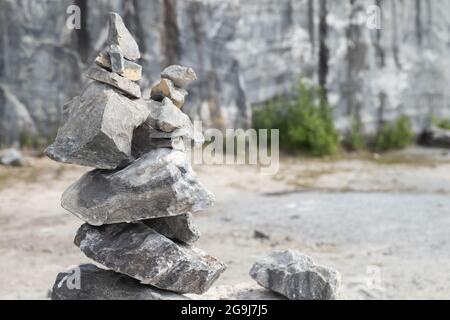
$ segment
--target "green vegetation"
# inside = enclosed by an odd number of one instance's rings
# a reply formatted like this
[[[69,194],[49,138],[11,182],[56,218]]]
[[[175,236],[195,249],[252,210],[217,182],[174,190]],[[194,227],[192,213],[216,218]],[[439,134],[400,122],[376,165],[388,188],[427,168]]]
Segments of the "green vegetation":
[[[450,130],[450,119],[438,119],[433,117],[432,122],[432,123],[438,127],[443,129]]]
[[[317,156],[321,156],[334,154],[339,148],[339,138],[333,122],[330,106],[324,101],[321,89],[301,83],[297,93],[294,98],[277,98],[270,101],[265,105],[255,110],[253,117],[253,128],[258,129],[280,129],[280,147],[287,151],[302,151]]]
[[[44,149],[49,143],[49,139],[33,135],[25,131],[21,133],[19,139],[20,144],[22,148],[27,148],[39,150],[40,149]]]
[[[360,120],[356,119],[358,118],[353,118],[352,120],[350,129],[346,134],[343,144],[346,149],[350,151],[359,151],[365,148],[366,146],[366,139],[364,135],[364,130],[363,125]]]
[[[279,129],[280,137],[280,146],[283,150],[291,152],[301,151],[311,155],[317,156],[334,155],[340,148],[339,136],[334,126],[330,107],[323,98],[321,89],[301,82],[296,95],[290,98],[280,97],[271,100],[262,106],[255,108],[253,116],[253,129],[269,129],[269,138],[271,129]],[[374,136],[368,137],[364,132],[364,128],[360,120],[356,118],[352,120],[350,129],[343,135],[342,146],[348,151],[358,151],[366,149],[379,152],[404,148],[413,142],[414,136],[410,120],[407,116],[401,116],[393,122],[382,125]],[[441,125],[450,128],[450,121],[445,122],[441,121]]]
[[[406,116],[402,116],[398,118],[398,119],[391,123],[383,125],[378,132],[375,137],[373,146],[376,151],[385,151],[395,149],[400,149],[404,148],[412,143],[414,138],[414,134],[412,130],[410,119]]]

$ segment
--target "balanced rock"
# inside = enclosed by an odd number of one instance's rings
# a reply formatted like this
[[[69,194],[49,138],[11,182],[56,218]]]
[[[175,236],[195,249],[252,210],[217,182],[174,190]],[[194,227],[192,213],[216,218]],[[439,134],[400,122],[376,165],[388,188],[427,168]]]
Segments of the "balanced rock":
[[[122,18],[117,13],[111,12],[109,15],[109,28],[108,37],[107,41],[108,45],[116,45],[120,47],[122,51],[125,58],[129,60],[136,60],[140,58],[140,54],[139,47],[137,43],[123,22]]]
[[[225,269],[225,265],[199,249],[176,243],[141,223],[130,223],[108,225],[97,227],[85,224],[80,227],[75,238],[75,243],[87,257],[117,272],[129,275],[145,284],[149,284],[165,290],[169,290],[180,293],[194,293],[201,294],[208,290],[213,283]]]
[[[174,85],[180,88],[184,88],[191,82],[197,79],[197,77],[193,69],[186,67],[178,65],[171,65],[163,70],[161,74],[161,78],[168,79],[172,81]]]
[[[121,76],[113,72],[110,72],[104,69],[94,65],[88,70],[86,75],[90,78],[97,81],[110,85],[114,87],[135,98],[141,98],[141,90],[139,86],[131,80]]]
[[[200,146],[204,143],[204,138],[202,133],[196,129],[189,120],[189,124],[185,127],[177,129],[170,133],[169,133],[154,129],[146,123],[142,125],[134,131],[132,146],[132,153],[133,157],[138,158],[156,148],[169,148],[182,151],[186,151],[186,146],[190,147],[193,143],[194,148]]]
[[[47,156],[56,161],[94,167],[101,169],[114,169],[125,162],[129,162],[131,155],[131,144],[134,130],[147,119],[149,112],[148,108],[129,99],[111,87],[100,83],[91,82],[84,90],[81,96],[77,97],[64,107],[63,114],[65,122],[60,128],[53,144],[46,149]]]
[[[275,251],[268,256],[259,261],[254,264],[250,271],[250,276],[258,283],[262,286],[273,291],[281,294],[292,300],[333,300],[337,298],[340,284],[340,274],[334,269],[316,264],[313,259],[296,251],[290,250],[285,251]]]
[[[189,244],[193,243],[199,239],[200,233],[197,227],[193,223],[192,218],[192,214],[188,213],[175,216],[158,218],[143,220],[143,223],[154,230],[170,239],[181,242]]]
[[[125,61],[122,51],[120,47],[116,45],[110,45],[109,53],[112,71],[119,74],[123,72],[124,71],[124,67]]]
[[[182,295],[168,291],[164,291],[152,286],[142,284],[134,278],[109,270],[101,269],[92,264],[83,264],[65,272],[59,273],[53,286],[51,297],[52,300],[184,300],[188,298]],[[75,279],[71,279],[79,275],[79,288],[76,287]]]
[[[146,124],[144,124],[134,131],[132,145],[132,156],[136,159],[153,150],[160,148],[168,148],[181,151],[185,151],[185,144],[182,137],[171,137],[170,134],[164,133],[170,136],[169,137],[159,138],[154,136],[153,133],[158,131],[153,129]]]
[[[142,75],[142,66],[134,62],[124,59],[123,71],[119,72],[115,71],[120,75],[128,79],[133,81],[137,81],[141,79]],[[111,59],[109,55],[108,50],[105,50],[100,53],[95,60],[96,64],[101,67],[109,71],[113,71],[111,63]]]
[[[183,106],[185,101],[185,97],[189,94],[185,89],[176,88],[171,80],[167,79],[161,79],[160,82],[153,86],[151,90],[151,99],[158,101],[163,101],[164,98],[169,98],[173,102],[175,106],[181,109]]]
[[[113,171],[95,170],[88,172],[66,190],[62,197],[62,206],[83,220],[92,225],[98,225],[134,221],[153,218],[178,215],[182,213],[199,211],[211,205],[214,200],[212,194],[204,188],[195,175],[183,152],[166,148],[161,148],[149,152],[129,165],[125,168]]]
[[[173,104],[171,100],[165,97],[161,103],[153,100],[148,100],[147,105],[149,111],[149,115],[145,123],[152,127],[152,128],[166,132],[172,132],[176,129],[178,129],[189,125],[190,121],[189,117]]]

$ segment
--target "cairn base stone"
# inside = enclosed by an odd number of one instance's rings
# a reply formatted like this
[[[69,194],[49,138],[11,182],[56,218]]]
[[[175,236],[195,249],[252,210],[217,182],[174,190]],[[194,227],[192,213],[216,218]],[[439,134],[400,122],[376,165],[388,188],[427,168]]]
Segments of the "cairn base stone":
[[[152,286],[140,284],[138,281],[128,276],[109,270],[101,269],[92,264],[83,264],[70,271],[59,273],[53,286],[51,297],[52,300],[184,300],[189,298],[173,292],[161,290]],[[79,288],[71,287],[67,282],[77,269],[79,270]]]
[[[134,223],[128,224],[124,223],[96,227],[86,224],[82,225],[78,231],[74,242],[86,256],[114,271],[129,275],[145,284],[149,284],[164,290],[168,290],[180,293],[190,293],[201,294],[207,291],[225,269],[225,265],[211,256],[199,249],[182,244],[178,244],[158,233],[142,223]]]

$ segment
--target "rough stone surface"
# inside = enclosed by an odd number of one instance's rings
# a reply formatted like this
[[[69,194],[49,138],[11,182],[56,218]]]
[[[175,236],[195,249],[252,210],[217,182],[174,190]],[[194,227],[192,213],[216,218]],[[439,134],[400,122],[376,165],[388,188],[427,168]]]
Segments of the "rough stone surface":
[[[135,98],[141,98],[141,90],[139,86],[132,81],[117,74],[103,69],[97,66],[92,66],[87,72],[87,76],[92,79],[112,86]]]
[[[132,145],[132,153],[133,157],[138,158],[147,153],[155,149],[160,148],[169,148],[181,151],[185,151],[185,144],[182,136],[175,137],[171,137],[171,134],[163,132],[162,133],[168,136],[161,138],[157,137],[159,134],[158,130],[154,130],[145,123],[134,131]]]
[[[111,87],[100,83],[91,82],[84,90],[80,96],[73,99],[64,109],[64,116],[66,120],[59,129],[55,142],[46,149],[47,156],[56,161],[94,167],[101,169],[114,169],[124,162],[130,160],[131,154],[131,143],[134,129],[144,123],[149,113],[148,109],[122,95]]]
[[[164,97],[162,103],[152,100],[145,101],[149,111],[149,116],[145,123],[153,128],[159,130],[166,132],[172,132],[176,129],[188,126],[191,122],[188,116],[175,106],[170,99]]]
[[[146,153],[158,147],[168,147],[174,149],[184,151],[186,145],[188,146],[193,142],[195,147],[203,144],[204,140],[203,134],[196,129],[187,115],[185,114],[172,103],[170,99],[164,98],[163,103],[152,100],[139,100],[148,108],[150,112],[149,116],[144,124],[138,128],[134,132],[132,153],[137,158]]]
[[[155,85],[151,88],[151,99],[158,101],[162,101],[165,98],[169,98],[178,108],[182,108],[185,101],[185,97],[189,94],[186,90],[175,87],[172,81],[168,79],[162,79],[159,83]]]
[[[180,88],[185,88],[188,84],[197,79],[197,77],[193,69],[186,67],[178,65],[173,65],[164,69],[161,74],[161,78],[168,79],[172,81],[174,85]]]
[[[90,258],[115,271],[126,274],[146,284],[150,284],[161,289],[182,293],[193,293],[200,294],[206,292],[213,283],[225,269],[225,265],[199,249],[176,243],[141,223],[133,223],[131,224],[115,224],[96,227],[85,224],[80,227],[75,238],[75,244]]]
[[[281,294],[292,300],[332,300],[338,298],[340,283],[340,275],[336,270],[316,264],[311,258],[296,251],[290,250],[285,251],[275,251],[268,256],[256,262],[250,270],[250,276],[262,286],[273,291]]]
[[[116,45],[111,45],[109,51],[110,63],[111,61],[111,67],[112,71],[119,74],[123,73],[125,66],[125,60],[122,51],[120,47]]]
[[[93,225],[98,225],[134,221],[152,218],[178,215],[182,213],[199,211],[213,204],[214,199],[212,194],[203,187],[196,177],[183,152],[169,149],[157,149],[149,152],[138,159],[125,168],[114,171],[95,170],[87,173],[65,191],[62,197],[62,206],[83,220]]]
[[[117,13],[111,12],[109,15],[109,28],[108,39],[107,41],[109,45],[115,45],[119,46],[122,50],[124,57],[129,60],[136,60],[140,58],[139,48],[137,43],[129,31],[126,27],[121,17]]]
[[[182,295],[168,291],[164,291],[149,285],[140,284],[137,280],[126,275],[114,272],[115,271],[101,269],[92,264],[83,264],[67,271],[59,273],[53,286],[51,296],[51,300],[184,300],[189,298]],[[72,288],[73,283],[70,277],[79,270],[80,280],[80,289]]]
[[[16,149],[12,148],[0,151],[0,163],[1,165],[12,166],[22,166],[26,163],[25,162],[20,151]]]
[[[118,74],[133,81],[139,81],[142,76],[142,66],[134,62],[125,59],[124,64],[123,71]],[[109,71],[112,71],[112,68],[110,58],[107,52],[103,51],[96,57],[95,62],[101,67]]]
[[[188,213],[175,216],[158,218],[143,220],[143,223],[159,233],[165,236],[170,239],[177,241],[186,243],[191,244],[198,240],[200,236],[200,233],[198,229],[194,224],[192,218],[192,214]]]

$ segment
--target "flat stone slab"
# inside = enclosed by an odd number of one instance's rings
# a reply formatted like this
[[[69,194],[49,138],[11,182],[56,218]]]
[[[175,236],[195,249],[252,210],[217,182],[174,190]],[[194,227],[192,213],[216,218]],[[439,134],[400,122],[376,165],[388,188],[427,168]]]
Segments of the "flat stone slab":
[[[88,224],[82,225],[78,231],[74,242],[86,256],[114,271],[129,275],[145,284],[149,284],[162,289],[182,293],[192,293],[201,294],[207,291],[225,269],[225,265],[211,256],[196,248],[176,243],[141,223],[124,223],[95,227]]]
[[[124,59],[123,70],[115,70],[118,74],[128,79],[133,81],[137,81],[141,79],[142,75],[142,66],[134,62]],[[95,60],[96,64],[104,69],[108,71],[114,71],[111,64],[111,60],[109,50],[104,50],[99,54]]]
[[[148,117],[149,111],[146,107],[129,99],[112,87],[96,82],[92,82],[85,88],[80,96],[73,99],[63,108],[63,118],[64,122],[59,129],[54,143],[46,149],[46,155],[57,162],[69,163],[93,167],[100,169],[114,169],[131,160],[131,147],[134,130],[143,124]]]
[[[203,187],[195,175],[183,152],[166,148],[162,148],[151,151],[129,165],[125,168],[113,171],[95,170],[87,173],[65,191],[62,197],[62,206],[83,220],[92,225],[98,225],[125,222],[131,222],[145,219],[177,215],[188,212],[193,213],[211,206],[214,201],[213,195]]]
[[[110,85],[120,90],[126,94],[134,98],[141,98],[141,91],[140,87],[136,83],[131,80],[121,76],[118,73],[110,72],[98,66],[94,65],[88,70],[86,75],[90,78],[97,81]]]
[[[164,291],[149,285],[144,285],[135,279],[126,275],[109,270],[102,269],[92,264],[83,264],[64,272],[59,273],[53,286],[51,296],[51,300],[185,300],[189,298],[173,292],[168,291]]]
[[[333,300],[338,298],[341,278],[340,274],[334,269],[316,264],[313,259],[297,251],[290,250],[284,251],[275,251],[266,257],[256,262],[250,270],[250,275],[257,283],[266,288],[283,295],[292,300]]]
[[[192,215],[193,214],[187,213],[176,216],[170,217],[166,217],[143,220],[143,223],[159,233],[173,240],[189,244],[191,244],[198,240],[200,236],[200,232],[193,222]]]

